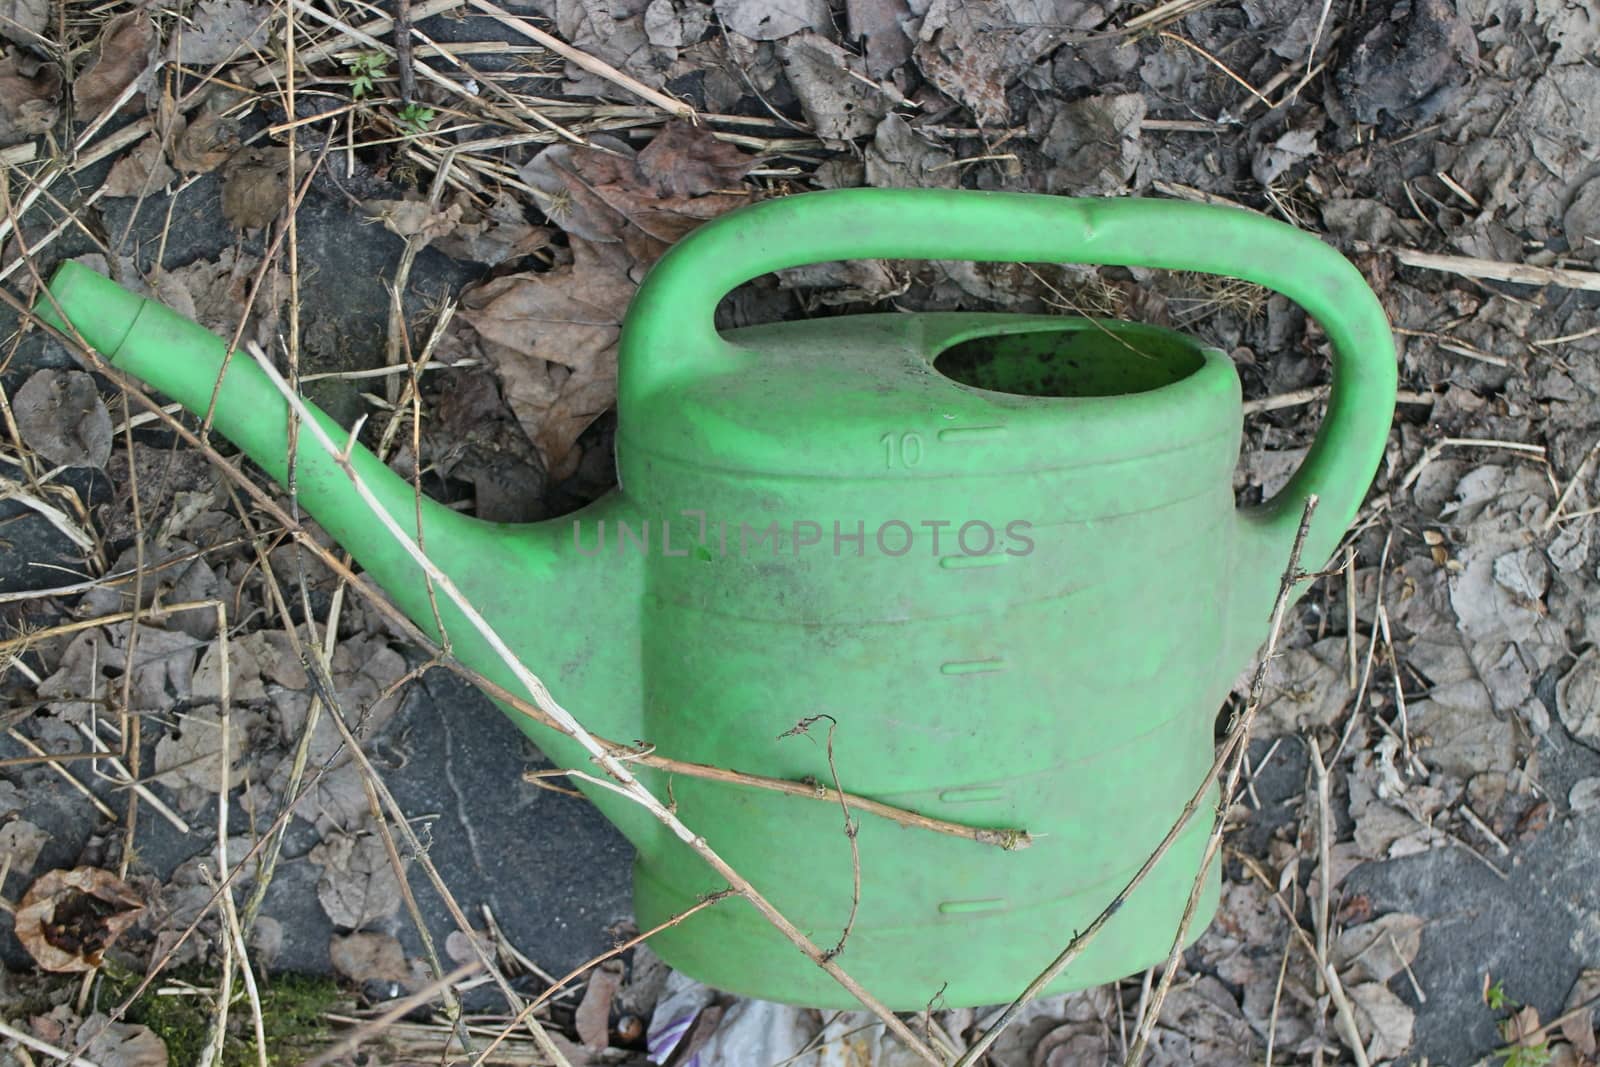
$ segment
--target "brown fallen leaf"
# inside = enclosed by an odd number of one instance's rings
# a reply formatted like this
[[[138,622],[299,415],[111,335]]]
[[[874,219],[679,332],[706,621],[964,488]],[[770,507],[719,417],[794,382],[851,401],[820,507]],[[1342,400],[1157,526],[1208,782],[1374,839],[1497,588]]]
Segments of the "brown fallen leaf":
[[[157,39],[151,17],[145,11],[133,11],[117,17],[106,24],[90,58],[73,83],[73,96],[76,118],[81,122],[92,121],[113,104],[129,86],[151,69],[151,52]],[[122,110],[129,110],[137,106],[131,98]]]
[[[168,61],[198,67],[210,66],[265,49],[269,41],[269,24],[272,14],[271,6],[251,4],[244,0],[202,0],[193,8],[192,25],[183,26],[171,35],[166,52]]]
[[[1369,981],[1386,982],[1412,962],[1420,948],[1421,932],[1424,922],[1423,917],[1405,913],[1389,913],[1373,921],[1344,930],[1336,940],[1332,953],[1335,965],[1343,974],[1347,984]]]
[[[464,204],[460,222],[452,232],[434,241],[432,247],[457,260],[482,263],[491,266],[518,259],[548,245],[552,231],[527,222],[522,202],[503,191],[486,212],[479,212],[469,204]]]
[[[747,201],[749,193],[738,185],[757,158],[717,139],[704,128],[673,121],[637,154],[620,141],[599,135],[591,139],[597,147],[554,146],[543,151],[520,171],[524,180],[552,198],[546,210],[554,222],[569,233],[596,242],[622,242],[643,265],[649,265],[671,245],[701,223]]]
[[[74,869],[49,871],[34,882],[20,902],[15,913],[15,935],[42,969],[55,972],[85,972],[100,966],[104,953],[144,912],[144,903],[130,886],[105,870],[83,867]]]
[[[1586,968],[1580,974],[1568,996],[1563,1014],[1573,1013],[1564,1018],[1560,1027],[1562,1035],[1581,1056],[1593,1059],[1597,1051],[1595,1019],[1595,1010],[1592,1006],[1581,1010],[1576,1010],[1600,994],[1600,968]]]
[[[621,960],[611,959],[601,964],[592,971],[582,999],[575,1013],[574,1022],[580,1038],[588,1048],[598,1050],[610,1045],[610,1016],[612,1002],[621,984],[624,968]]]
[[[371,922],[397,914],[400,906],[400,885],[381,840],[374,833],[357,836],[335,831],[310,850],[310,862],[324,868],[317,889],[318,900],[331,921],[338,927],[355,930]]]
[[[288,198],[287,176],[289,161],[287,148],[246,148],[234,155],[225,165],[223,171],[222,206],[224,215],[230,223],[240,230],[262,229],[271,224],[286,207]],[[300,153],[296,176],[303,176],[310,163],[310,154]]]
[[[204,112],[190,122],[181,115],[175,116],[171,148],[172,165],[181,173],[189,175],[209,173],[225,163],[239,148],[238,123],[215,112]]]
[[[573,472],[580,456],[573,447],[579,435],[615,402],[616,348],[622,317],[643,273],[673,243],[702,222],[747,201],[749,193],[739,185],[756,158],[711,136],[704,128],[672,122],[638,154],[618,140],[597,134],[594,147],[552,146],[521,170],[524,180],[546,194],[545,213],[571,236],[572,263],[553,270],[506,275],[464,292],[459,320],[475,331],[500,378],[504,399],[541,453],[551,479],[560,480]]]
[[[873,78],[884,78],[908,60],[911,54],[911,41],[906,32],[905,23],[911,16],[907,0],[847,0],[846,9],[848,25],[852,37],[863,39],[867,74]]]
[[[821,29],[831,23],[828,5],[822,0],[715,0],[714,7],[717,16],[734,32],[755,40],[777,40],[801,31]]]
[[[1510,1044],[1525,1044],[1530,1045],[1540,1043],[1542,1029],[1538,1010],[1530,1005],[1523,1005],[1501,1023],[1500,1028],[1505,1041]]]
[[[362,207],[368,220],[381,223],[390,232],[404,239],[421,238],[424,243],[430,243],[455,231],[461,221],[463,208],[458,201],[436,211],[424,200],[364,200]]]
[[[12,875],[26,877],[32,870],[38,859],[40,852],[51,836],[32,823],[22,819],[15,819],[0,826],[0,870]]]
[[[867,76],[861,59],[820,34],[802,33],[780,42],[776,49],[788,80],[812,129],[825,144],[836,149],[847,149],[853,141],[870,133],[895,104],[894,98],[876,86]]]
[[[398,940],[388,933],[357,932],[346,936],[335,935],[331,940],[329,949],[331,963],[336,971],[353,982],[384,981],[398,982],[406,980],[410,974],[403,949]]]
[[[0,146],[8,146],[50,130],[59,117],[62,80],[60,72],[56,66],[42,62],[17,49],[0,60]]]
[[[1348,989],[1348,996],[1354,1007],[1355,1018],[1361,1039],[1366,1043],[1366,1055],[1371,1062],[1392,1060],[1412,1045],[1416,1013],[1383,983],[1370,982]]]
[[[165,161],[159,137],[152,135],[144,139],[114,165],[109,173],[103,188],[105,197],[124,197],[147,196],[162,189],[178,175]]]
[[[201,799],[214,798],[221,777],[222,740],[220,712],[216,706],[203,706],[182,714],[158,741],[155,752],[155,782],[175,791],[190,789],[200,792]],[[242,724],[235,722],[229,734],[228,764],[230,788],[237,783],[242,772],[238,764],[243,755],[246,739]]]
[[[922,31],[924,39],[914,49],[918,66],[937,89],[969,108],[980,126],[999,126],[1009,122],[1010,113],[1005,88],[1006,75],[1004,35],[996,33],[965,5],[943,4],[945,24],[929,38],[926,22]],[[930,21],[937,10],[930,9]]]
[[[169,1053],[164,1041],[151,1029],[143,1025],[113,1022],[104,1013],[97,1013],[84,1020],[77,1030],[74,1042],[83,1048],[86,1060],[102,1067],[169,1067]]]
[[[500,377],[504,398],[543,457],[550,476],[558,480],[571,473],[579,458],[573,446],[581,432],[615,401],[616,352],[621,320],[638,282],[629,274],[629,258],[618,244],[592,244],[574,236],[572,265],[550,271],[503,276],[463,294],[460,317],[484,340],[483,349]]]
[[[110,416],[91,376],[81,371],[46,369],[34,373],[16,393],[12,401],[13,413],[24,442],[52,464],[71,466],[103,467],[109,458],[112,444],[112,426]]]

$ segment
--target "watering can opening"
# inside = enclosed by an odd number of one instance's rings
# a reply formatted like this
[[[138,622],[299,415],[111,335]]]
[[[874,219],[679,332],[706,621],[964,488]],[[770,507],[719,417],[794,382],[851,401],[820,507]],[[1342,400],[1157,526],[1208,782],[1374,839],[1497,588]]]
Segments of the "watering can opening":
[[[1025,330],[999,330],[965,338],[939,351],[933,358],[934,369],[954,382],[986,391],[1025,396],[1075,398],[1120,396],[1153,391],[1179,382],[1202,369],[1206,362],[1202,348],[1184,335],[1135,323],[1083,318],[1065,321],[1059,326]]]

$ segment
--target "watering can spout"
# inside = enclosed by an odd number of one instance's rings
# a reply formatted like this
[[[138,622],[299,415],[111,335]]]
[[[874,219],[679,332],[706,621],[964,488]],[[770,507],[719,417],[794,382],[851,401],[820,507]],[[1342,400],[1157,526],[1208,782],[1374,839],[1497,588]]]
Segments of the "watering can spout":
[[[446,594],[432,590],[421,566],[384,525],[352,483],[352,473],[401,529],[420,540],[428,556],[525,664],[540,674],[558,701],[586,708],[586,725],[603,736],[630,740],[638,736],[638,664],[627,661],[636,641],[643,566],[637,556],[585,554],[576,533],[619,518],[627,505],[615,492],[572,516],[536,524],[506,525],[465,516],[421,494],[371,452],[351,442],[347,470],[303,425],[296,436],[293,480],[299,503],[355,559],[404,613],[437,640],[442,627],[457,658],[510,692],[522,693],[513,674]],[[160,304],[140,297],[86,267],[68,261],[57,270],[35,310],[47,323],[81,339],[115,367],[163,392],[200,418],[211,412],[213,425],[281,485],[289,485],[290,408],[282,392],[249,354],[239,352],[227,359],[225,341]],[[587,754],[563,735],[508,708],[517,724],[560,766],[587,766]],[[342,449],[350,435],[325,414],[311,407],[309,413]],[[627,833],[635,830],[633,811],[620,811],[615,818]],[[584,691],[593,683],[605,686],[603,695]],[[581,612],[584,626],[570,621]]]

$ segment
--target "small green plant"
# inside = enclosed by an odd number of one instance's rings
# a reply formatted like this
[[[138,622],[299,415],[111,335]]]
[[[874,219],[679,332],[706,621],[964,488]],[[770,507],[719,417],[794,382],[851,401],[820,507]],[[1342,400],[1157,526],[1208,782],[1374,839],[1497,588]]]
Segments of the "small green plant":
[[[383,52],[361,52],[345,61],[351,75],[351,87],[352,97],[356,100],[362,100],[373,93],[376,79],[386,76],[387,57]]]
[[[425,131],[435,118],[435,112],[431,109],[412,101],[399,110],[397,117],[400,124],[407,132],[415,135]]]
[[[1545,1067],[1554,1059],[1546,1040],[1533,1041],[1545,1032],[1540,1026],[1538,1012],[1506,994],[1503,979],[1491,983],[1486,973],[1482,992],[1483,1002],[1494,1012],[1507,1012],[1508,1016],[1499,1022],[1500,1035],[1509,1043],[1493,1052],[1493,1058],[1501,1060],[1502,1067]]]
[[[1503,978],[1486,987],[1484,993],[1484,1001],[1490,1009],[1497,1012],[1516,1006],[1516,1002],[1510,999],[1505,992]]]
[[[1553,1058],[1546,1041],[1530,1046],[1521,1044],[1512,1046],[1504,1052],[1505,1057],[1503,1067],[1547,1067]]]

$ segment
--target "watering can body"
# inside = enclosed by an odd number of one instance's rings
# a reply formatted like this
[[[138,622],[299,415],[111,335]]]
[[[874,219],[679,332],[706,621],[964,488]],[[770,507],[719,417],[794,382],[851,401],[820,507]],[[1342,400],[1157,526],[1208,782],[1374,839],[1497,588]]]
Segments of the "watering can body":
[[[792,781],[810,781],[961,826],[1027,830],[1032,846],[1015,850],[854,812],[826,803],[724,780],[641,769],[640,778],[817,945],[843,944],[838,964],[896,1010],[1007,1001],[1113,899],[1169,829],[1212,764],[1214,715],[1232,680],[1262,640],[1307,494],[1321,496],[1302,565],[1322,564],[1348,525],[1381,457],[1394,404],[1394,352],[1383,313],[1355,269],[1315,238],[1243,212],[1145,201],[1081,201],[1013,194],[854,190],[763,202],[702,227],[672,250],[646,279],[623,327],[616,491],[579,513],[532,527],[498,526],[426,506],[421,521],[430,553],[508,643],[592,731],[681,760]],[[1336,374],[1327,419],[1302,469],[1273,502],[1241,512],[1230,489],[1241,437],[1239,382],[1227,356],[1168,330],[1096,320],[966,313],[864,315],[715,332],[716,300],[749,277],[796,264],[869,257],[1120,263],[1231,274],[1281,290],[1312,312],[1332,340]],[[112,362],[202,413],[211,405],[226,346],[183,319],[68,264],[40,305],[45,319],[69,322]],[[669,963],[709,984],[753,997],[833,1008],[855,1001],[737,897],[657,933],[651,943]],[[1121,978],[1166,956],[1194,881],[1211,820],[1201,814],[1052,990]],[[365,510],[338,463],[301,445],[295,479],[301,501],[415,621],[434,629],[426,581]],[[664,922],[726,883],[645,811],[604,788],[583,788],[636,845],[635,908],[642,929]],[[288,410],[248,356],[235,355],[215,390],[215,425],[282,481]],[[509,690],[516,680],[447,602],[439,613],[457,656]],[[392,516],[415,529],[413,490],[359,448],[350,460]],[[593,769],[577,742],[515,713],[513,718],[559,765]],[[1198,933],[1216,903],[1212,873],[1193,930]]]

